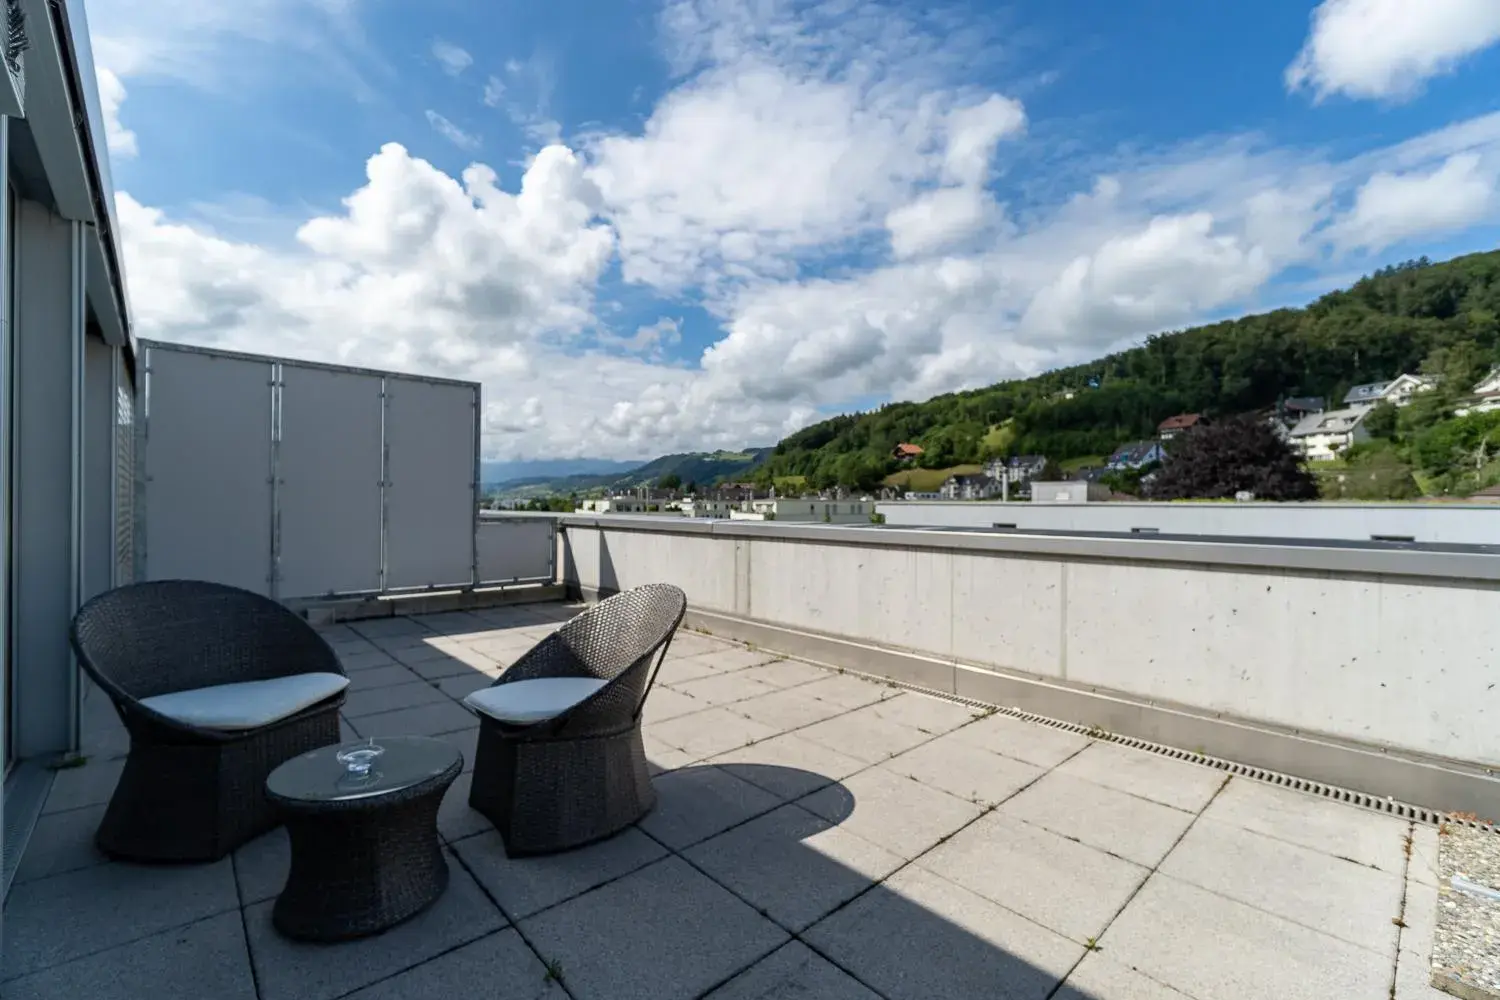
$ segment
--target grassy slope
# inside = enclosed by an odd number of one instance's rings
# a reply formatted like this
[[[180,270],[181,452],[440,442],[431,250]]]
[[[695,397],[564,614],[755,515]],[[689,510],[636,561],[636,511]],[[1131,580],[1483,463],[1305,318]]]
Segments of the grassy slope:
[[[886,485],[918,492],[936,492],[948,478],[954,475],[979,473],[983,470],[981,465],[959,465],[946,469],[926,469],[916,468],[903,470],[886,477],[883,481]]]

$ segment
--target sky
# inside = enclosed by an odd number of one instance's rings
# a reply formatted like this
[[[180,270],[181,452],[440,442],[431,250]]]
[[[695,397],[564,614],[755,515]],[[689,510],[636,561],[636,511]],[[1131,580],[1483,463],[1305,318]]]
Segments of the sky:
[[[677,451],[765,445],[824,416],[1031,375],[1121,349],[1157,332],[1311,299],[1390,262],[1492,249],[1500,236],[1500,2],[1487,0],[1266,0],[1226,4],[1187,0],[956,0],[948,5],[867,0],[430,0],[420,5],[389,0],[88,0],[136,330],[142,337],[481,381],[485,458],[646,458]]]

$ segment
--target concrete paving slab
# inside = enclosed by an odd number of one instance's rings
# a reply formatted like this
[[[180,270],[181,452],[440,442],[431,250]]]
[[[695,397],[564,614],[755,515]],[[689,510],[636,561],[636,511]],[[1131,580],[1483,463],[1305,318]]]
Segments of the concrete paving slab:
[[[739,647],[732,647],[723,649],[710,650],[687,658],[688,662],[705,662],[716,672],[732,672],[781,659],[780,654],[769,651]]]
[[[706,874],[788,930],[801,931],[899,868],[906,860],[795,805],[787,805],[688,849],[683,855]]]
[[[1216,769],[1105,741],[1096,741],[1057,769],[1062,773],[1087,780],[1169,806],[1195,813],[1201,811],[1227,779],[1228,775]]]
[[[507,858],[500,835],[493,830],[459,841],[452,846],[479,882],[499,904],[511,921],[518,921],[639,869],[665,856],[667,852],[663,847],[635,828],[629,828],[610,839],[560,854],[521,858]]]
[[[408,663],[408,668],[425,680],[434,681],[449,677],[464,677],[478,675],[494,678],[503,672],[509,661],[503,663],[488,654],[456,648],[442,651],[442,655]]]
[[[796,688],[779,690],[774,693],[735,703],[730,710],[779,731],[799,729],[837,716],[850,710],[835,702],[817,699],[806,693],[808,689],[822,683],[822,681]]]
[[[645,724],[649,725],[662,722],[711,707],[706,703],[672,688],[656,683],[647,696],[642,716]]]
[[[261,1000],[330,1000],[375,983],[500,929],[506,921],[463,869],[450,860],[450,883],[447,890],[428,910],[378,935],[333,945],[292,941],[275,932],[271,920],[271,900],[245,908],[245,919]]]
[[[1009,816],[993,813],[964,830],[916,861],[921,866],[1079,943],[1098,937],[1148,875],[1147,869]]]
[[[212,864],[187,867],[135,866],[113,862],[13,886],[6,901],[3,926],[4,940],[0,977],[14,978],[234,909],[239,905],[230,863],[228,858]]]
[[[467,719],[464,728],[454,732],[448,732],[433,734],[435,738],[443,740],[452,744],[459,750],[463,757],[463,773],[467,774],[473,770],[477,746],[478,732],[477,720],[466,712]]]
[[[979,807],[905,777],[876,767],[799,800],[800,805],[847,830],[909,859],[915,858],[978,817],[982,811]]]
[[[1400,934],[1400,948],[1419,957],[1424,964],[1430,965],[1432,955],[1440,896],[1440,889],[1421,884],[1409,879],[1406,886],[1406,896],[1402,915],[1404,925]]]
[[[445,840],[456,841],[493,828],[491,822],[477,811],[471,808],[468,802],[473,772],[466,772],[461,774],[448,789],[440,806],[437,821],[439,833]]]
[[[676,690],[697,700],[706,708],[741,701],[781,690],[761,682],[742,672],[731,672],[678,683],[674,685]]]
[[[798,731],[800,736],[871,764],[878,763],[931,739],[932,735],[915,728],[882,718],[875,713],[878,707],[872,705],[816,723]]]
[[[1302,793],[1235,776],[1202,814],[1207,818],[1240,827],[1399,875],[1405,871],[1405,841],[1409,826],[1407,822],[1309,794]]]
[[[233,866],[240,893],[241,906],[276,898],[284,888],[290,865],[290,847],[285,827],[278,827],[243,845],[233,853]]]
[[[3,996],[11,1000],[133,1000],[148,996],[154,1000],[257,1000],[240,914],[232,911],[121,945],[6,983]]]
[[[726,651],[733,649],[744,649],[742,645],[730,641],[709,636],[701,633],[680,629],[673,635],[669,648],[669,654],[683,658]]]
[[[1001,806],[1000,812],[1144,866],[1153,867],[1165,857],[1195,818],[1193,814],[1055,771],[1048,774]]]
[[[955,738],[973,745],[1041,767],[1050,769],[1057,766],[1093,742],[1080,735],[997,714],[963,727],[955,732]]]
[[[529,637],[516,634],[493,634],[489,637],[466,642],[462,648],[450,651],[453,657],[467,663],[467,658],[462,655],[466,653],[470,656],[481,656],[493,663],[507,666],[513,663],[536,645],[536,641]]]
[[[20,884],[37,879],[107,863],[109,859],[99,851],[94,842],[95,834],[107,808],[103,804],[47,814],[40,817],[33,831],[25,852],[15,872],[13,884]]]
[[[392,616],[354,621],[348,623],[353,631],[372,641],[404,635],[427,635],[436,634],[417,618],[405,616]]]
[[[795,660],[778,660],[749,668],[744,672],[756,680],[777,688],[792,688],[826,679],[834,675],[831,670]]]
[[[793,940],[707,996],[704,1000],[882,1000],[879,996],[799,942]]]
[[[887,760],[878,766],[915,779],[962,799],[984,806],[990,806],[1004,801],[1044,773],[1043,769],[958,740],[949,734]]]
[[[902,871],[807,931],[806,941],[890,1000],[972,1000],[978,996],[995,1000],[1044,1000],[1079,958],[1084,948],[954,883],[913,866]]]
[[[479,726],[476,717],[456,702],[444,698],[439,702],[349,719],[359,738],[403,735],[434,736]]]
[[[715,676],[720,673],[707,658],[693,657],[668,658],[658,669],[656,684],[671,686],[681,685],[689,681]]]
[[[369,648],[341,654],[339,658],[344,670],[351,674],[362,670],[399,665],[396,660],[384,651],[376,647],[372,646]]]
[[[874,705],[869,711],[877,717],[917,729],[931,736],[946,734],[989,713],[985,710],[920,693],[903,691]]]
[[[778,734],[778,730],[758,722],[725,708],[711,708],[649,727],[649,735],[655,740],[693,755],[695,759],[702,759],[742,747]]]
[[[1249,997],[1283,1000],[1327,1000],[1331,998],[1378,1000],[1389,996],[1392,972],[1391,957],[1376,957],[1367,950],[1173,878],[1154,874],[1100,940],[1103,955],[1201,1000],[1244,1000]]]
[[[1436,888],[1439,884],[1439,836],[1437,827],[1423,824],[1414,824],[1411,833],[1412,845],[1407,872],[1408,878],[1422,885]]]
[[[1401,876],[1336,858],[1320,852],[1203,817],[1161,865],[1162,873],[1387,956],[1394,953],[1403,889]]]
[[[690,1000],[741,972],[789,940],[786,932],[679,858],[670,857],[522,922],[521,929],[547,963],[556,962],[575,1000]]]
[[[43,815],[107,803],[112,795],[124,766],[123,759],[105,760],[90,758],[82,766],[58,769],[53,776],[53,783],[42,811]]]
[[[435,687],[451,700],[460,701],[474,692],[491,686],[494,682],[494,678],[484,674],[472,672],[464,675],[458,675],[436,679],[433,683]]]
[[[349,995],[347,1000],[416,1000],[445,997],[455,999],[481,995],[487,1000],[565,1000],[567,994],[558,983],[548,977],[547,970],[514,929],[505,929]]]
[[[357,726],[362,717],[411,708],[422,705],[452,701],[445,693],[423,680],[418,679],[414,682],[370,689],[353,690],[349,692],[342,713]]]
[[[711,758],[705,762],[719,767],[788,801],[794,800],[867,767],[863,762],[792,733],[787,733]]]
[[[836,705],[846,710],[858,709],[876,702],[895,697],[902,692],[897,689],[851,674],[836,673],[828,678],[798,688],[800,694]]]
[[[1099,951],[1091,951],[1083,960],[1052,1000],[1195,1000],[1185,994],[1106,957]]]
[[[658,797],[657,806],[638,824],[643,831],[673,850],[680,850],[781,805],[780,798],[715,766],[691,766],[662,775],[654,781]]]
[[[1453,994],[1442,991],[1432,985],[1432,970],[1429,962],[1404,949],[1399,956],[1395,976],[1393,1000],[1452,1000]]]
[[[422,678],[410,669],[400,664],[376,667],[354,672],[350,676],[350,684],[348,690],[351,693],[396,685],[422,682]]]
[[[699,760],[699,755],[690,753],[668,745],[654,738],[649,731],[643,734],[643,744],[646,752],[648,771],[654,776],[693,764]]]

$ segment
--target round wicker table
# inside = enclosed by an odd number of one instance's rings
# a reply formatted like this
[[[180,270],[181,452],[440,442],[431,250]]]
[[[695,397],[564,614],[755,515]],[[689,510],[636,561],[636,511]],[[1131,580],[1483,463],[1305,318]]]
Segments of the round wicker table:
[[[391,737],[319,748],[285,761],[266,778],[267,794],[285,820],[291,846],[291,863],[286,885],[273,907],[273,924],[283,935],[301,940],[336,941],[372,935],[416,915],[436,900],[448,886],[449,872],[438,838],[436,817],[444,793],[461,772],[463,756],[451,743],[423,737]]]

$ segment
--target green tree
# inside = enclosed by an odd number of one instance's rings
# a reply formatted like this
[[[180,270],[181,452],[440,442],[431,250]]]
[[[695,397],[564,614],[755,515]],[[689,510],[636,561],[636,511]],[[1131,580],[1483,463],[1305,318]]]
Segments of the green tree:
[[[1365,416],[1362,424],[1369,435],[1374,438],[1390,440],[1395,437],[1397,431],[1399,414],[1398,408],[1389,402],[1381,402],[1372,408],[1371,412]]]
[[[1155,499],[1233,498],[1240,491],[1249,491],[1262,500],[1315,500],[1319,494],[1314,478],[1302,467],[1299,457],[1265,420],[1250,416],[1239,416],[1199,426],[1174,441],[1171,455],[1150,486],[1149,495]]]
[[[679,489],[682,485],[682,481],[679,475],[675,473],[669,473],[658,478],[656,485],[659,489],[668,490]]]

